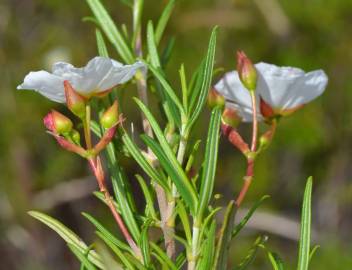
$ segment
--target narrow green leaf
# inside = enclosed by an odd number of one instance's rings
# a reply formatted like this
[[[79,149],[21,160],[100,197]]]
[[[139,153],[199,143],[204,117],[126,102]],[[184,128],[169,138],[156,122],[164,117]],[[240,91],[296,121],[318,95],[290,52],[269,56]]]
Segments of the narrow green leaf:
[[[189,123],[189,129],[194,123],[197,119],[200,114],[200,113],[203,108],[206,101],[211,84],[214,64],[215,56],[216,43],[217,27],[214,27],[210,38],[207,55],[206,58],[203,72],[202,73],[202,83],[197,103],[195,108],[193,112],[189,111],[191,115]]]
[[[153,197],[146,183],[143,178],[139,175],[135,175],[135,176],[139,183],[143,192],[146,203],[146,211],[145,211],[147,216],[149,215],[154,221],[157,220],[157,215],[154,206],[154,202]]]
[[[315,245],[311,251],[310,253],[309,260],[310,261],[311,261],[317,251],[320,247],[320,245]]]
[[[124,182],[125,177],[119,165],[115,164],[113,168],[111,167],[109,168],[112,173],[111,177],[113,188],[117,201],[120,206],[121,212],[126,225],[127,226],[135,241],[140,238],[140,232],[139,227],[135,219],[133,210],[131,208],[126,190],[126,185]]]
[[[155,251],[156,254],[162,258],[171,270],[176,270],[178,269],[175,265],[167,255],[159,246],[152,242],[150,242],[151,247],[153,251]]]
[[[202,224],[200,232],[199,239],[202,239],[204,234],[205,234],[205,231],[208,227],[208,225],[213,218],[216,213],[222,209],[222,207],[218,207],[216,208],[211,210],[209,214],[204,220]]]
[[[163,35],[165,29],[170,17],[175,4],[175,0],[170,0],[167,5],[164,9],[161,16],[160,17],[158,22],[157,25],[155,33],[155,39],[156,45],[158,45]]]
[[[88,249],[88,246],[71,230],[64,225],[59,221],[43,213],[35,211],[29,211],[28,214],[46,225],[59,234],[60,237],[68,244],[75,246],[79,251],[84,252]],[[104,269],[101,259],[95,251],[90,250],[87,257],[93,264],[102,269]]]
[[[168,174],[173,182],[174,182],[176,186],[178,191],[190,209],[193,214],[195,211],[198,199],[196,194],[193,188],[184,172],[178,162],[172,162],[157,143],[152,139],[146,135],[142,135],[141,138],[154,153],[158,159],[161,165]]]
[[[180,218],[187,241],[189,245],[191,245],[192,239],[191,228],[187,212],[185,207],[182,201],[179,201],[177,204],[177,212]]]
[[[187,259],[187,257],[185,251],[182,252],[177,256],[176,261],[176,266],[178,270],[182,269],[184,268],[182,268],[185,263],[186,263]]]
[[[99,55],[105,57],[109,57],[108,51],[105,43],[104,38],[100,30],[98,29],[96,29],[96,38],[98,51]]]
[[[242,220],[241,220],[239,224],[236,225],[232,233],[232,238],[234,238],[242,229],[247,223],[252,216],[256,210],[266,199],[270,198],[270,196],[269,195],[265,195],[253,205]]]
[[[131,155],[149,177],[155,181],[161,186],[162,186],[164,190],[169,191],[169,188],[166,182],[166,179],[161,176],[150,164],[143,155],[138,147],[132,140],[125,130],[120,129],[120,132],[122,141]]]
[[[116,199],[123,218],[127,226],[135,241],[139,240],[140,233],[139,228],[136,222],[130,201],[129,199],[130,197],[128,193],[128,181],[123,169],[117,161],[116,153],[114,147],[113,143],[109,143],[106,149],[107,157],[108,168],[111,174],[111,179]]]
[[[182,64],[180,69],[179,72],[181,84],[182,94],[182,100],[183,106],[185,109],[187,115],[188,105],[188,93],[186,77],[185,72],[184,64]]]
[[[103,262],[107,269],[121,270],[123,269],[123,265],[122,265],[113,258],[112,254],[111,254],[106,246],[102,243],[104,242],[100,242],[96,244],[97,246],[97,250],[101,256]]]
[[[148,21],[147,28],[147,42],[148,50],[150,58],[151,63],[153,67],[158,68],[161,66],[160,63],[160,61],[157,49],[155,42],[155,38],[153,25],[152,21]]]
[[[178,108],[181,113],[181,114],[185,114],[184,111],[184,109],[179,99],[170,85],[164,77],[162,73],[156,68],[151,65],[148,66],[149,69],[158,80],[163,87],[166,93],[172,101]]]
[[[207,234],[207,239],[206,239],[202,248],[201,253],[199,264],[198,263],[197,269],[202,270],[208,270],[212,269],[213,262],[214,260],[215,246],[216,226],[216,222],[214,219]]]
[[[87,270],[96,270],[96,267],[87,259],[86,255],[79,250],[75,245],[68,243],[67,244],[69,248],[72,252],[77,258],[84,266]]]
[[[273,270],[284,270],[284,266],[283,261],[277,253],[275,253],[268,251],[268,256],[270,261],[273,268]]]
[[[132,253],[132,251],[130,247],[122,241],[115,237],[113,233],[112,233],[107,229],[98,221],[92,216],[90,214],[86,213],[83,212],[82,215],[86,218],[94,225],[97,230],[114,244],[121,249],[128,252]]]
[[[204,70],[205,62],[205,57],[197,67],[193,73],[188,87],[189,91],[188,96],[189,94],[189,111],[193,111],[194,108],[198,99],[202,84],[202,74]]]
[[[143,8],[144,4],[144,0],[134,0],[133,11],[133,30],[132,45],[136,50],[135,46],[137,42],[137,39],[140,34],[141,30],[141,23]]]
[[[219,270],[226,269],[228,253],[228,249],[230,244],[231,239],[231,235],[233,228],[234,224],[234,220],[237,208],[236,209],[235,203],[232,199],[227,207],[226,211],[220,232],[220,234],[216,249],[214,264],[214,269],[215,269]]]
[[[197,152],[201,142],[201,140],[197,140],[193,145],[192,151],[190,153],[188,157],[188,159],[186,165],[185,171],[187,175],[189,174],[194,163],[195,157],[196,152]]]
[[[162,67],[165,69],[165,68],[169,62],[170,59],[172,54],[175,43],[175,39],[176,38],[172,37],[170,38],[169,38],[166,45],[161,54],[160,60],[161,62]]]
[[[199,207],[197,215],[199,220],[202,220],[203,213],[205,212],[212,197],[214,185],[216,168],[217,164],[218,151],[221,117],[222,110],[216,106],[212,112],[209,127],[206,146],[205,154],[205,158],[203,166],[201,182],[200,191],[199,203]]]
[[[151,262],[150,254],[150,250],[148,234],[148,230],[150,225],[152,221],[150,218],[149,220],[145,220],[147,221],[143,224],[141,235],[139,242],[139,246],[140,246],[143,258],[144,265],[148,267],[150,266]]]
[[[100,0],[86,0],[93,13],[97,19],[103,31],[109,40],[116,49],[121,57],[126,63],[131,64],[134,62],[134,57],[130,49],[124,39],[122,35],[116,26],[108,13],[102,4]]]
[[[126,255],[127,253],[122,252],[113,242],[102,233],[98,231],[96,233],[99,238],[105,242],[105,243],[114,253],[121,261],[127,268],[132,270],[136,268],[132,265],[132,263],[127,259]],[[107,270],[109,270],[108,268]]]
[[[267,241],[267,237],[263,236],[259,236],[261,237],[258,237],[246,256],[243,260],[238,266],[233,269],[236,270],[242,270],[247,269],[248,266],[251,265],[254,260],[261,245],[262,245]],[[226,269],[224,268],[218,268],[221,269]]]
[[[301,225],[301,229],[299,246],[298,265],[297,270],[308,270],[309,261],[310,253],[310,249],[311,227],[311,203],[312,185],[312,181],[313,183],[312,177],[309,177],[306,185],[304,195],[302,208]]]

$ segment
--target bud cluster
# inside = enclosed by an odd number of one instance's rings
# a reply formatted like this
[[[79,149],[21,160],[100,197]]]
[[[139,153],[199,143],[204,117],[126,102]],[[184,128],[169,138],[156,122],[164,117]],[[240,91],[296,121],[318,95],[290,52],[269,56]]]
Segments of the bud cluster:
[[[107,146],[115,136],[118,124],[121,120],[118,110],[118,104],[116,100],[102,115],[100,119],[101,126],[106,130],[99,142],[91,149],[85,149],[81,146],[80,133],[73,128],[73,122],[66,116],[55,110],[51,110],[43,119],[45,126],[48,130],[55,138],[62,148],[75,153],[88,159],[95,156]],[[89,127],[90,125],[90,114],[87,118],[87,110],[88,100],[77,93],[67,79],[64,83],[66,102],[68,109],[75,115],[80,118],[84,125],[82,126]],[[86,133],[90,135],[90,129],[84,131]]]

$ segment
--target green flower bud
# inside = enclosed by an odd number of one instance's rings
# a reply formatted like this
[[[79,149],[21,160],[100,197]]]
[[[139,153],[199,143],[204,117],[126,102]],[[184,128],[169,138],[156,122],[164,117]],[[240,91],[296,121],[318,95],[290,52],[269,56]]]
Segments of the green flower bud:
[[[243,85],[250,91],[254,91],[256,90],[257,82],[257,73],[256,69],[249,58],[246,55],[243,51],[238,51],[237,54],[237,69],[239,76],[240,79]]]
[[[116,100],[111,107],[107,109],[101,117],[100,120],[101,125],[105,128],[108,129],[114,126],[118,123],[119,119],[118,108],[118,104]]]

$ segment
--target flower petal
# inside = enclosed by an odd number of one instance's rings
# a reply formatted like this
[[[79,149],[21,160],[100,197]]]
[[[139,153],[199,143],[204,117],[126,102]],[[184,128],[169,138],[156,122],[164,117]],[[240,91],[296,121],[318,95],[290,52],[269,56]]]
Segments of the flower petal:
[[[112,60],[112,67],[109,73],[107,73],[105,77],[101,80],[98,86],[99,92],[102,92],[107,90],[119,84],[122,84],[130,80],[135,74],[138,69],[145,71],[145,65],[141,62],[137,62],[131,65],[123,65],[120,63],[116,61]]]
[[[256,66],[258,73],[257,93],[265,100],[265,102],[275,109],[282,110],[286,110],[294,108],[307,103],[324,92],[327,82],[327,75],[321,70],[314,71],[307,73],[300,69],[291,67],[279,67],[274,65],[263,63],[259,63],[254,66]]]
[[[274,65],[263,63],[259,63],[255,65],[257,69],[258,73],[257,91],[260,96],[264,99],[266,103],[273,107],[275,109],[282,109],[287,102],[291,94],[295,92],[295,87],[297,83],[304,75],[304,71],[300,69],[296,68],[288,67],[279,67]]]
[[[34,90],[38,92],[49,99],[53,101],[62,103],[65,102],[64,88],[63,83],[63,79],[58,76],[49,73],[45,71],[39,71],[35,72],[31,72],[25,76],[23,83],[16,88],[20,90],[25,89],[30,90]]]
[[[53,74],[60,76],[69,81],[78,93],[87,96],[100,92],[103,92],[119,84],[124,83],[133,77],[137,69],[145,67],[143,63],[137,62],[132,65],[124,65],[112,59],[104,57],[95,57],[89,61],[85,67],[81,68],[77,68],[70,64],[62,62],[57,63],[53,65]]]
[[[328,82],[328,78],[326,74],[323,70],[318,70],[306,73],[305,76],[300,79],[297,83],[295,87],[295,92],[290,94],[287,101],[283,107],[286,110],[295,108],[308,103],[316,98],[322,94],[325,90]]]
[[[226,106],[235,109],[242,118],[244,122],[252,122],[252,105],[251,98],[249,92],[242,84],[239,78],[237,71],[233,71],[225,74],[223,78],[215,85],[215,89],[226,98],[227,102],[226,101]],[[258,102],[257,106],[257,110],[259,113],[259,98],[257,97]],[[262,118],[258,112],[258,119],[262,119]]]
[[[106,74],[110,70],[112,65],[110,59],[102,57],[96,57],[90,60],[86,66],[81,68],[77,68],[72,65],[68,63],[62,62],[55,63],[52,68],[53,74],[57,75],[61,77],[65,80],[69,81],[76,91],[83,95],[90,95],[97,90],[98,83],[101,81]]]

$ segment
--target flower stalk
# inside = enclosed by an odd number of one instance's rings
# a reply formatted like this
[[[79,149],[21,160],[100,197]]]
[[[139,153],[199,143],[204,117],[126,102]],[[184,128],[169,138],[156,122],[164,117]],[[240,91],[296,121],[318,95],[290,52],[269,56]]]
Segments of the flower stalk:
[[[252,140],[250,149],[251,151],[246,155],[247,159],[247,166],[246,175],[245,175],[243,180],[244,180],[242,187],[236,200],[235,201],[237,208],[239,208],[243,201],[245,197],[252,182],[254,174],[254,166],[257,147],[258,127],[257,111],[257,107],[256,96],[254,91],[250,91],[250,92],[252,104],[253,115],[252,113],[253,118],[252,125]]]

